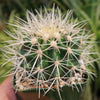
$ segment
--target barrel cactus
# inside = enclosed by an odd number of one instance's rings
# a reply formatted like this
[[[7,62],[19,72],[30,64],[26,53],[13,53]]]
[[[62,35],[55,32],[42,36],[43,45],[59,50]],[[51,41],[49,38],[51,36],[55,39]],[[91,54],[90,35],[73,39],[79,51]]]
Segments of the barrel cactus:
[[[90,70],[93,66],[92,62],[95,60],[91,57],[91,55],[96,53],[93,51],[93,43],[91,40],[93,34],[91,34],[85,30],[84,25],[84,21],[79,22],[78,19],[74,19],[72,15],[72,11],[67,11],[66,15],[62,15],[60,9],[58,8],[53,7],[51,11],[48,11],[45,7],[43,13],[41,9],[39,13],[36,9],[36,15],[33,13],[29,11],[26,12],[26,17],[27,21],[24,20],[20,18],[17,19],[20,21],[15,21],[16,24],[12,24],[10,23],[14,28],[13,27],[13,32],[6,31],[7,34],[11,36],[14,39],[6,42],[9,43],[5,48],[4,52],[8,55],[9,53],[10,57],[6,56],[8,58],[7,62],[12,62],[12,67],[13,73],[16,78],[15,79],[15,83],[16,90],[18,89],[22,90],[34,88],[38,89],[39,96],[39,98],[41,93],[40,93],[42,88],[45,96],[50,90],[55,89],[57,90],[60,97],[61,98],[60,92],[62,88],[62,87],[66,86],[74,88],[76,88],[79,92],[78,85],[81,87],[82,84],[87,81],[88,77],[93,75],[91,74],[93,74]]]

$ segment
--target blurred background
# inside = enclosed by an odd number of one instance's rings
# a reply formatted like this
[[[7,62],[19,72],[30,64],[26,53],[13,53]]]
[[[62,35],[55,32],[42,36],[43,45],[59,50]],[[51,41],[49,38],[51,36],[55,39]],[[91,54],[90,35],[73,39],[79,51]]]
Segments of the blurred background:
[[[96,42],[95,45],[95,49],[97,53],[98,51],[98,55],[95,55],[95,58],[100,58],[100,23],[100,0],[0,0],[0,47],[1,49],[4,45],[3,42],[8,40],[11,38],[3,31],[6,29],[12,30],[12,27],[7,24],[8,23],[14,23],[14,21],[12,21],[16,19],[15,15],[16,16],[23,18],[21,19],[25,19],[26,9],[33,11],[35,14],[35,9],[39,10],[39,8],[44,7],[44,6],[48,8],[48,9],[53,7],[51,6],[55,3],[56,6],[59,6],[62,11],[62,14],[65,14],[69,8],[70,9],[73,11],[73,12],[75,19],[77,16],[79,21],[83,20],[87,20],[87,23],[85,27],[88,31],[89,29],[91,33],[95,33],[95,35],[94,37]],[[99,60],[95,62],[94,63],[95,69],[91,69],[96,73],[96,77],[94,77],[94,80],[89,79],[86,85],[86,89],[85,89],[83,94],[82,95],[82,100],[100,100],[100,60]],[[5,66],[0,68],[0,83],[7,77],[1,77],[3,74],[9,70],[9,66],[8,68],[6,64]],[[0,66],[4,63],[4,59],[3,54],[0,50]]]

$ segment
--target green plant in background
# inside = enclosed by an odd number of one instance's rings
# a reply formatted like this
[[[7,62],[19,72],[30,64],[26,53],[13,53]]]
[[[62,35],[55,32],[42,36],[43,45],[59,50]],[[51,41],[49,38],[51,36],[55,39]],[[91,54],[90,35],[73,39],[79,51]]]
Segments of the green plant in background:
[[[56,89],[61,99],[60,90],[62,87],[67,86],[74,88],[76,88],[79,92],[78,85],[82,88],[82,84],[86,82],[89,76],[92,77],[92,75],[95,75],[90,71],[91,67],[94,67],[92,63],[98,59],[93,59],[92,55],[96,54],[96,53],[93,48],[94,48],[93,41],[91,41],[93,36],[93,34],[91,34],[81,27],[83,27],[83,21],[79,23],[77,19],[74,20],[72,16],[72,12],[68,11],[66,15],[62,15],[59,8],[55,9],[53,6],[52,11],[47,11],[45,7],[45,10],[43,14],[42,9],[40,12],[36,11],[36,15],[32,13],[28,10],[26,14],[27,21],[26,21],[22,19],[18,18],[19,21],[15,20],[14,22],[17,24],[12,24],[14,28],[13,27],[13,32],[6,31],[6,33],[14,39],[6,42],[10,44],[8,45],[2,50],[6,53],[7,61],[5,64],[8,62],[12,62],[12,66],[13,66],[12,70],[14,71],[13,73],[16,78],[15,83],[16,90],[25,90],[33,88],[30,86],[32,86],[38,89],[39,93],[39,98],[40,96],[40,90],[42,89],[44,90],[44,94],[47,94],[49,90],[54,89]],[[29,83],[28,84],[24,85],[25,82]]]
[[[6,26],[4,20],[6,18],[2,19],[1,19],[4,23],[1,23],[1,26],[3,24],[2,29],[0,31],[0,83],[8,76],[3,76],[9,69],[10,71],[10,67],[7,66],[10,66],[10,63],[3,67],[2,67],[4,63],[5,65],[5,60],[4,55],[1,49],[6,45],[7,45],[7,41],[6,43],[3,42],[11,39],[13,39],[7,35],[4,31],[7,29],[10,29],[8,30],[12,31],[12,27],[6,24]],[[15,13],[15,10],[13,10],[10,15],[9,18],[8,24],[9,23],[13,23],[14,24],[13,20],[17,19],[15,18],[14,15],[19,16],[19,15]]]

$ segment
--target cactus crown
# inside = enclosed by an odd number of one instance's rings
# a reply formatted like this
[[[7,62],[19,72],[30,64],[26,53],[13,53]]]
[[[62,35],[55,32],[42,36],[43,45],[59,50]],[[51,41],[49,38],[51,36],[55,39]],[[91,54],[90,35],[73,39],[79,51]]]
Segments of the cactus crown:
[[[62,16],[59,8],[56,9],[57,12],[54,11],[56,7],[53,7],[51,12],[47,12],[46,8],[44,13],[36,11],[38,15],[35,15],[29,11],[27,11],[26,15],[27,21],[23,20],[19,18],[19,22],[16,22],[16,26],[15,23],[13,26],[15,27],[13,31],[15,31],[13,33],[7,32],[10,36],[14,38],[14,40],[10,41],[8,46],[6,46],[6,48],[5,52],[10,54],[11,56],[10,61],[12,61],[14,68],[14,73],[16,76],[16,87],[20,89],[24,89],[31,88],[31,86],[27,87],[23,86],[24,87],[19,86],[26,81],[33,85],[40,90],[41,87],[42,89],[47,88],[46,92],[45,90],[45,95],[51,88],[56,88],[59,93],[59,88],[60,88],[66,85],[69,86],[76,86],[77,88],[77,84],[81,84],[87,80],[87,74],[91,74],[93,73],[89,71],[90,66],[92,66],[93,59],[90,55],[94,53],[91,50],[93,47],[91,39],[90,39],[92,35],[89,35],[89,33],[87,33],[85,29],[82,29],[82,23],[77,21],[77,19],[74,20],[72,16],[72,11],[68,11],[66,15]]]

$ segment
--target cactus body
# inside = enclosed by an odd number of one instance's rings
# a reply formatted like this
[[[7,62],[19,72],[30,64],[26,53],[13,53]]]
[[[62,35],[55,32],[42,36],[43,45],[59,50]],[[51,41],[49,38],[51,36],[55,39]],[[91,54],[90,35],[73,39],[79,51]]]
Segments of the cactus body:
[[[12,54],[11,55],[11,60],[13,64],[14,68],[14,73],[16,76],[16,88],[24,90],[24,89],[37,88],[38,90],[46,88],[46,92],[44,89],[44,94],[48,93],[49,90],[53,89],[57,89],[57,90],[60,96],[60,89],[65,86],[69,86],[77,88],[77,84],[81,85],[83,83],[87,80],[88,74],[93,73],[89,71],[89,69],[92,64],[93,60],[91,56],[90,55],[94,52],[91,52],[92,45],[91,39],[90,39],[92,35],[88,35],[90,34],[85,31],[85,29],[82,29],[82,23],[77,21],[77,19],[74,20],[72,17],[72,12],[68,11],[66,15],[62,16],[59,8],[57,8],[57,12],[54,12],[55,8],[53,7],[51,12],[47,12],[46,8],[44,13],[36,11],[38,15],[35,15],[29,11],[27,11],[26,15],[27,21],[21,20],[23,19],[18,18],[20,21],[15,24],[17,25],[12,25],[15,27],[13,33],[7,32],[10,36],[14,38],[14,40],[8,42],[10,43],[6,48],[6,53]]]

